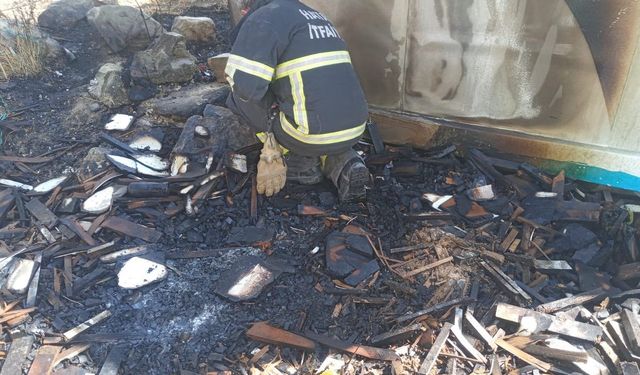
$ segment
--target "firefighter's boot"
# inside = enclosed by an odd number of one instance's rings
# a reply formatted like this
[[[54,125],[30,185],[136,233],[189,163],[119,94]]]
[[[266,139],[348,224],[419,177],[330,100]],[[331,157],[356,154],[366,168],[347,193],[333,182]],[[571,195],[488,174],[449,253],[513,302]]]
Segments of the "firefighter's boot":
[[[287,173],[287,180],[295,182],[304,185],[312,185],[320,183],[323,179],[323,175],[321,169],[321,161],[319,157],[313,157],[303,156],[291,153],[287,156],[286,160],[288,168]]]
[[[323,173],[337,187],[339,199],[344,202],[364,199],[366,195],[366,187],[369,183],[370,179],[369,171],[360,156],[353,150],[348,151],[340,154],[330,155],[326,158],[323,168]]]

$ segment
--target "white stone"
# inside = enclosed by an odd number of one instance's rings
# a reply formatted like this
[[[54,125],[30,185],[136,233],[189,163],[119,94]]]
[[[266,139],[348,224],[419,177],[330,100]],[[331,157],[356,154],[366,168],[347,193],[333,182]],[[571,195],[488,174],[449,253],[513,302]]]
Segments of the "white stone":
[[[35,262],[31,260],[25,259],[17,259],[13,265],[5,286],[10,292],[18,294],[23,294],[27,291],[33,272],[35,266]]]
[[[133,116],[121,114],[115,114],[110,120],[110,122],[105,125],[105,130],[111,130],[124,131],[128,130],[133,122],[134,118]]]
[[[121,288],[128,289],[137,289],[150,284],[161,280],[167,277],[167,268],[163,265],[141,257],[134,257],[128,260],[127,260],[118,274],[118,284]]]
[[[33,190],[34,192],[39,193],[47,193],[53,190],[64,182],[67,178],[67,176],[61,176],[63,177],[54,178],[44,182],[36,186]]]
[[[88,213],[97,214],[101,214],[107,211],[111,206],[113,202],[114,187],[108,187],[104,189],[97,192],[84,201],[82,207],[83,211]]]

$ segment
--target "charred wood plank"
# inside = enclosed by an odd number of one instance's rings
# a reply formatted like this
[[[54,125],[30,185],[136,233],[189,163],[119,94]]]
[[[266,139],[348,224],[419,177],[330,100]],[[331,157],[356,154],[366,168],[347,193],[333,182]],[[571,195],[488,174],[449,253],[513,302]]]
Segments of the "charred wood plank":
[[[68,341],[89,328],[97,324],[111,316],[111,312],[109,310],[105,310],[100,313],[77,326],[67,331],[63,334],[64,339]]]
[[[373,337],[370,342],[375,345],[384,345],[398,342],[406,339],[410,337],[417,332],[420,332],[422,329],[422,324],[419,323],[391,331],[383,333]]]
[[[640,353],[640,323],[637,314],[627,309],[623,309],[621,312],[621,319],[625,334],[628,340],[629,345],[632,351],[636,353]]]
[[[102,223],[102,227],[112,230],[118,233],[132,237],[141,239],[148,242],[157,242],[162,236],[162,232],[130,221],[125,219],[113,216],[107,219]]]
[[[11,375],[22,374],[22,368],[27,356],[30,352],[35,338],[31,335],[26,335],[24,336],[15,337],[12,342],[8,353],[4,361],[0,375]]]
[[[416,319],[432,313],[451,308],[452,307],[463,304],[468,303],[474,301],[470,298],[458,298],[438,304],[426,309],[418,311],[419,312],[404,315],[395,319],[400,323]]]
[[[119,370],[122,362],[127,354],[127,350],[125,346],[121,345],[117,345],[112,348],[106,358],[104,363],[99,371],[98,375],[118,375]]]
[[[536,331],[547,331],[592,342],[598,341],[603,334],[602,328],[598,326],[569,320],[527,309],[521,308],[516,306],[500,303],[497,306],[495,316],[498,318],[516,323],[520,323],[523,317],[530,317],[536,320]]]
[[[445,323],[428,353],[426,357],[423,361],[417,373],[421,375],[426,375],[430,374],[436,363],[437,359],[446,343],[453,325],[449,323]]]
[[[607,290],[601,288],[600,288],[573,296],[546,303],[539,306],[536,309],[541,312],[550,314],[561,310],[595,301],[601,300],[613,294],[619,293],[621,291],[615,288]]]
[[[98,242],[88,233],[74,220],[66,217],[59,220],[61,223],[68,228],[87,244],[90,246],[97,246]]]
[[[59,352],[61,348],[57,346],[43,345],[45,346],[40,347],[37,352],[29,370],[28,375],[46,375],[50,374],[53,367],[55,359]]]
[[[552,365],[546,362],[540,360],[534,357],[520,349],[508,343],[502,339],[497,339],[496,344],[501,348],[508,352],[517,357],[524,362],[529,364],[537,368],[542,371],[547,372],[551,369]]]
[[[246,336],[253,340],[270,344],[290,346],[301,349],[311,351],[315,350],[316,346],[315,342],[302,336],[279,328],[274,327],[264,322],[260,322],[253,325],[246,333]]]
[[[484,326],[475,318],[471,312],[467,310],[465,313],[465,318],[467,321],[473,328],[483,341],[494,351],[498,348],[494,341],[492,337],[488,332]]]
[[[351,344],[327,336],[318,334],[309,331],[305,333],[306,337],[330,348],[362,357],[375,360],[386,361],[395,361],[400,359],[399,355],[392,350],[378,348],[356,344]]]

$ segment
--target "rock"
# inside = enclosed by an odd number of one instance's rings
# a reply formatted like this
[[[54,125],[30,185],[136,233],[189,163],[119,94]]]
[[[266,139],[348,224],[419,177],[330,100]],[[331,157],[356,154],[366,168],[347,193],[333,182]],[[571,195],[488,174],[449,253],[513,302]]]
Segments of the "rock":
[[[24,34],[28,34],[30,41],[34,42],[47,60],[58,60],[62,58],[66,55],[65,50],[60,44],[46,33],[34,27],[22,24],[14,20],[4,19],[0,19],[0,37],[2,40],[2,48],[9,48],[14,51],[17,50],[16,45],[16,41],[18,37],[24,38]]]
[[[92,214],[101,214],[107,211],[111,206],[113,202],[114,194],[114,187],[110,186],[97,192],[92,195],[83,202],[82,209],[84,212]]]
[[[116,114],[111,117],[109,121],[105,126],[105,130],[114,131],[125,131],[130,128],[134,121],[134,117],[130,115],[120,114]]]
[[[195,17],[179,16],[174,18],[174,22],[170,31],[183,35],[187,41],[206,43],[215,41],[216,37],[216,29],[213,19],[206,17]]]
[[[270,284],[279,276],[281,272],[271,269],[257,257],[253,256],[247,256],[240,259],[228,270],[221,274],[216,286],[215,292],[220,295],[229,299],[234,302],[251,300],[259,296],[266,286]]]
[[[154,97],[158,92],[158,86],[146,79],[140,79],[135,81],[129,89],[129,99],[133,102],[140,102]]]
[[[168,273],[165,265],[140,257],[133,257],[125,262],[118,274],[118,284],[121,288],[128,289],[137,289],[155,282],[162,280],[167,277]]]
[[[191,55],[187,49],[184,37],[179,34],[170,32],[163,34],[153,43],[149,49],[136,53],[133,60],[130,70],[132,79],[147,79],[156,84],[187,82],[191,80],[197,68],[196,63],[196,58]]]
[[[95,7],[115,3],[115,1],[85,0],[60,0],[52,3],[42,12],[38,18],[38,26],[54,31],[59,32],[67,31],[73,28],[77,23],[85,18],[88,11]]]
[[[101,66],[95,77],[91,82],[88,89],[91,96],[98,100],[103,104],[110,108],[120,107],[129,103],[128,93],[122,78],[123,68],[122,64],[107,63]]]
[[[87,20],[98,32],[109,47],[114,52],[119,52],[124,50],[139,51],[146,49],[151,43],[164,32],[162,25],[151,17],[143,13],[141,14],[140,10],[130,6],[108,5],[98,7],[93,7],[87,14]]]
[[[202,114],[207,104],[223,104],[230,91],[229,85],[211,84],[203,84],[186,87],[174,92],[167,96],[162,98],[154,98],[142,103],[140,108],[148,114],[155,117],[160,116],[184,121],[192,116]]]
[[[94,147],[89,150],[87,154],[82,161],[80,167],[78,171],[78,175],[81,180],[85,180],[97,174],[103,170],[111,164],[106,160],[106,155],[113,151],[107,148],[101,147]]]
[[[86,125],[92,125],[98,122],[101,122],[102,115],[105,109],[105,108],[98,103],[85,92],[85,93],[75,99],[75,103],[64,121],[64,126],[71,128],[80,127]],[[96,109],[95,105],[99,107]]]
[[[18,259],[14,262],[8,277],[5,286],[10,292],[18,294],[23,294],[27,291],[35,266],[35,262],[27,259]]]

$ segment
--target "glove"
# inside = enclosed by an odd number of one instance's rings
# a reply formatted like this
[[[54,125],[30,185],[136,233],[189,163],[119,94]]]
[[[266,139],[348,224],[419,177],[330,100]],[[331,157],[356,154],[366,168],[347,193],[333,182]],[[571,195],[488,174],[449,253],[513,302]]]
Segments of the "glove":
[[[287,167],[283,158],[280,146],[276,140],[273,133],[268,132],[261,153],[260,160],[258,164],[257,181],[257,192],[270,197],[278,193],[284,186],[286,182]]]

